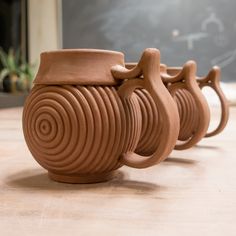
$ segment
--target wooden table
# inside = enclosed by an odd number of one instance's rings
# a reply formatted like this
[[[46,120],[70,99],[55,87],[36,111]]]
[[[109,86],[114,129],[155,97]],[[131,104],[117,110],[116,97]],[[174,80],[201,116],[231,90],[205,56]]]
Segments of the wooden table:
[[[223,133],[215,137],[202,140],[196,147],[186,151],[173,151],[170,158],[161,164],[151,168],[139,170],[123,167],[115,179],[107,183],[86,185],[77,185],[56,183],[48,179],[47,172],[36,163],[29,152],[24,141],[21,126],[22,108],[0,110],[0,235],[79,235],[159,235],[163,236],[170,235],[215,235],[236,235],[236,112],[236,108],[232,108],[229,125]]]

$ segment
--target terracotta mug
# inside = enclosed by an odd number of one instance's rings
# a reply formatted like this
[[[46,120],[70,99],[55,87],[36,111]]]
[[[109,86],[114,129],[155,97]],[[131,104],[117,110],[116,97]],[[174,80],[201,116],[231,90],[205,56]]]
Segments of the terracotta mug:
[[[173,70],[177,68],[168,69],[167,67],[163,69],[161,76],[163,81],[171,94],[175,100],[178,107],[180,118],[180,131],[177,144],[176,143],[175,149],[180,150],[186,149],[191,147],[198,143],[205,135],[209,126],[210,120],[210,112],[209,107],[207,101],[204,96],[199,87],[196,78],[196,63],[193,61],[189,61],[179,70]]]
[[[111,178],[115,170],[124,165],[136,168],[145,168],[158,163],[167,157],[175,145],[179,130],[179,117],[177,107],[162,81],[160,75],[160,55],[158,49],[146,49],[137,65],[130,70],[125,68],[123,53],[111,51],[78,49],[80,50],[65,50],[42,53],[39,70],[34,81],[34,86],[25,103],[23,114],[23,129],[26,142],[33,156],[39,164],[48,170],[50,178],[57,181],[72,183],[91,183],[104,181]],[[161,125],[162,140],[156,139],[156,150],[150,155],[142,156],[136,153],[135,150],[140,139],[143,120],[138,99],[133,91],[138,88],[145,88],[153,99],[154,104],[158,107],[162,121]]]
[[[205,136],[209,124],[210,116],[209,108],[207,102],[202,93],[198,85],[196,78],[196,65],[194,61],[189,61],[176,73],[170,73],[165,65],[161,64],[161,73],[160,73],[162,80],[169,92],[172,96],[177,105],[180,119],[180,128],[178,137],[178,141],[175,146],[175,149],[181,150],[186,149],[191,147],[201,140]],[[136,151],[141,154],[152,154],[157,144],[153,141],[157,138],[161,140],[161,134],[159,125],[163,121],[159,118],[160,112],[158,107],[154,106],[153,100],[149,93],[144,88],[139,91],[135,91],[139,99],[142,115],[144,120],[143,123],[148,125],[143,125],[140,142],[138,143]],[[126,64],[129,69],[136,65],[132,63]]]
[[[221,116],[219,124],[217,125],[215,129],[205,134],[205,137],[210,137],[218,134],[223,131],[227,124],[229,117],[229,103],[226,98],[225,95],[222,90],[220,84],[220,73],[221,75],[220,69],[218,66],[214,66],[205,77],[200,77],[196,76],[195,80],[197,80],[197,82],[200,88],[201,89],[205,87],[209,87],[213,89],[217,95],[220,101],[221,107]],[[181,72],[183,68],[179,67],[166,67],[165,65],[161,65],[161,68],[166,68],[167,73],[171,75],[175,75]]]
[[[217,134],[223,130],[227,123],[229,115],[229,108],[228,103],[220,87],[219,80],[220,74],[220,70],[217,66],[213,68],[206,77],[200,78],[196,76],[196,63],[192,61],[188,61],[183,67],[168,67],[161,63],[161,76],[164,83],[173,97],[177,104],[180,117],[180,130],[177,144],[176,144],[175,149],[181,150],[189,148],[196,144],[204,137],[209,137]],[[144,89],[136,92],[139,98],[139,101],[144,119],[140,142],[137,147],[136,151],[141,154],[151,154],[155,148],[156,144],[152,141],[157,137],[161,138],[158,122],[160,122],[158,109],[153,104],[152,99],[146,90]],[[206,132],[209,126],[210,118],[209,108],[206,100],[200,90],[205,86],[209,86],[215,90],[221,102],[221,109],[222,109],[220,122],[216,129],[209,133]],[[126,68],[133,68],[137,63],[126,63]]]
[[[213,89],[219,98],[221,106],[221,116],[219,124],[217,125],[215,129],[211,131],[206,133],[205,137],[211,137],[218,134],[223,131],[227,124],[229,117],[229,103],[222,90],[220,86],[220,77],[221,71],[220,73],[220,68],[216,66],[214,66],[208,74],[207,76],[203,77],[197,77],[197,80],[201,89],[205,87],[209,87]]]

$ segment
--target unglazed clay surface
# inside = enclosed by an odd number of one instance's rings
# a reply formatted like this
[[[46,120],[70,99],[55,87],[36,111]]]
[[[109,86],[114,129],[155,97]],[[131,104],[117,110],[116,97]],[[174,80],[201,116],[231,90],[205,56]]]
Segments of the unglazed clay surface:
[[[200,88],[201,89],[205,87],[209,87],[213,89],[219,98],[221,105],[221,116],[220,121],[217,127],[212,131],[205,134],[205,137],[210,137],[218,134],[222,131],[223,131],[225,127],[227,124],[229,117],[229,103],[226,98],[220,86],[220,68],[216,66],[214,66],[205,77],[198,77],[195,73],[195,76],[193,76],[192,80],[197,80],[197,82]],[[164,68],[168,74],[173,75],[179,74],[184,69],[182,68],[177,68],[171,67],[167,68],[166,66],[162,65],[162,68]]]
[[[145,168],[158,163],[166,158],[174,147],[179,133],[179,117],[177,108],[174,101],[162,81],[160,74],[160,55],[158,49],[146,49],[137,65],[129,71],[124,66],[123,54],[115,51],[91,50],[70,50],[42,53],[39,71],[35,80],[35,84],[25,104],[23,115],[23,130],[27,144],[32,154],[39,164],[48,170],[51,178],[57,181],[73,183],[90,183],[104,181],[112,177],[114,170],[124,165],[137,168]],[[137,88],[144,88],[152,98],[152,102],[159,110],[162,123],[160,127],[162,139],[157,136],[152,138],[156,148],[151,155],[141,156],[134,152],[141,137],[142,125],[146,122],[141,114],[141,110],[137,95],[133,92]]]
[[[156,49],[146,49],[138,63],[125,63],[123,54],[119,52],[88,49],[66,50],[42,53],[40,67],[35,80],[35,84],[25,104],[23,115],[23,131],[28,146],[32,154],[39,164],[48,170],[50,178],[60,182],[77,183],[91,183],[105,181],[113,177],[114,171],[123,165],[135,168],[145,168],[156,164],[167,158],[173,148],[181,150],[192,147],[204,137],[209,137],[219,133],[223,130],[228,120],[228,104],[219,85],[219,68],[214,67],[206,77],[200,78],[196,76],[196,63],[192,61],[187,62],[182,68],[168,67],[160,63],[160,52]],[[214,131],[207,133],[210,120],[210,111],[206,100],[201,91],[204,86],[209,86],[215,90],[220,99],[222,112],[221,120],[218,126]]]
[[[207,76],[200,78],[196,76],[196,63],[192,61],[188,61],[183,67],[168,67],[161,63],[161,76],[162,80],[175,101],[177,105],[180,118],[180,129],[177,143],[175,149],[183,150],[191,147],[200,141],[204,137],[209,137],[218,134],[223,130],[227,123],[229,115],[229,105],[220,87],[219,81],[220,77],[220,69],[214,66]],[[144,88],[136,92],[140,104],[142,115],[144,118],[145,122],[143,122],[141,138],[136,151],[142,154],[151,154],[155,149],[157,144],[152,141],[155,135],[161,138],[160,127],[159,125],[161,122],[159,115],[158,107],[153,106],[152,98]],[[210,114],[208,104],[201,91],[201,89],[206,86],[210,86],[215,91],[219,98],[221,103],[221,119],[219,124],[216,129],[209,133],[207,133],[210,120]],[[126,68],[133,68],[137,63],[126,63]]]

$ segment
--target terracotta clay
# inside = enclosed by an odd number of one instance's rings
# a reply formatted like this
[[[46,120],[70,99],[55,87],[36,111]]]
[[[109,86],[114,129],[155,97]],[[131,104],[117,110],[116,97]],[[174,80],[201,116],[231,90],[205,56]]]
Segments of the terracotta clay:
[[[197,80],[201,89],[205,87],[210,87],[215,91],[219,98],[221,105],[221,117],[220,121],[218,125],[213,131],[209,132],[206,133],[205,137],[211,137],[218,134],[223,131],[227,124],[229,117],[229,103],[224,94],[220,86],[220,68],[216,66],[214,66],[211,71],[210,71],[206,77],[201,77],[203,78],[198,77]]]
[[[42,53],[40,67],[35,80],[35,84],[25,104],[23,115],[23,129],[26,142],[32,154],[39,164],[48,170],[50,178],[60,182],[79,183],[91,183],[104,181],[112,177],[114,171],[123,165],[138,168],[145,168],[158,163],[166,158],[175,146],[179,131],[179,114],[175,103],[162,81],[160,75],[160,55],[158,49],[146,49],[137,65],[129,71],[124,65],[124,57],[122,53],[102,50],[82,50],[65,50]],[[153,140],[156,148],[151,155],[141,156],[134,152],[140,139],[144,120],[141,114],[141,110],[137,95],[133,91],[138,88],[146,90],[151,98],[154,106],[158,107],[159,116],[162,121],[160,125],[161,139],[157,136]]]
[[[226,98],[220,86],[220,68],[216,66],[214,66],[205,77],[200,77],[196,76],[195,80],[196,79],[201,89],[205,87],[210,87],[215,91],[219,98],[221,105],[221,118],[219,123],[217,127],[212,131],[205,134],[205,137],[210,137],[218,134],[222,131],[223,131],[225,127],[227,124],[229,117],[229,103]],[[169,67],[166,69],[168,74],[173,75],[180,73],[180,71],[183,69],[179,67]],[[161,64],[161,68],[165,68],[166,66]]]
[[[166,65],[161,64],[161,78],[176,102],[180,117],[180,130],[177,144],[174,148],[180,150],[190,148],[198,142],[204,137],[209,137],[218,133],[223,130],[227,123],[229,111],[228,103],[219,85],[219,78],[220,71],[218,67],[213,68],[206,77],[200,78],[196,76],[196,63],[192,61],[188,61],[182,68],[167,67]],[[160,120],[158,108],[154,105],[151,97],[145,89],[143,89],[135,92],[138,96],[143,118],[143,123],[141,137],[136,150],[138,153],[145,154],[151,154],[155,149],[156,144],[152,141],[159,137],[161,140],[160,126],[161,120]],[[210,116],[209,108],[206,100],[200,90],[205,86],[209,86],[213,88],[220,98],[222,111],[221,116],[221,120],[218,126],[214,131],[207,133],[207,130],[209,126]],[[135,66],[135,63],[126,63],[126,68],[131,68]]]
[[[169,71],[163,69],[162,75],[161,76],[163,81],[171,94],[174,98],[178,107],[180,118],[180,130],[178,140],[181,141],[176,144],[175,149],[181,150],[186,149],[191,147],[200,141],[205,135],[209,126],[210,118],[210,112],[209,107],[205,98],[200,89],[196,80],[196,63],[193,61],[188,61],[178,73],[174,74]]]

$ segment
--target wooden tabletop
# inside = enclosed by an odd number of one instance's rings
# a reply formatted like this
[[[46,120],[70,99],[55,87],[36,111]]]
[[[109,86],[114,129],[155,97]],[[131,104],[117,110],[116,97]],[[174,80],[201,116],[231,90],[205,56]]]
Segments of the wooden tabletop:
[[[236,235],[236,106],[231,111],[230,121],[225,131],[221,134],[215,137],[202,140],[196,147],[185,151],[173,151],[170,158],[159,165],[146,169],[138,170],[125,167],[121,168],[115,179],[109,182],[99,184],[79,185],[56,183],[48,179],[47,172],[36,163],[28,150],[24,141],[21,126],[22,108],[0,110],[0,235],[81,235],[159,235],[163,236],[174,235],[215,235]]]

